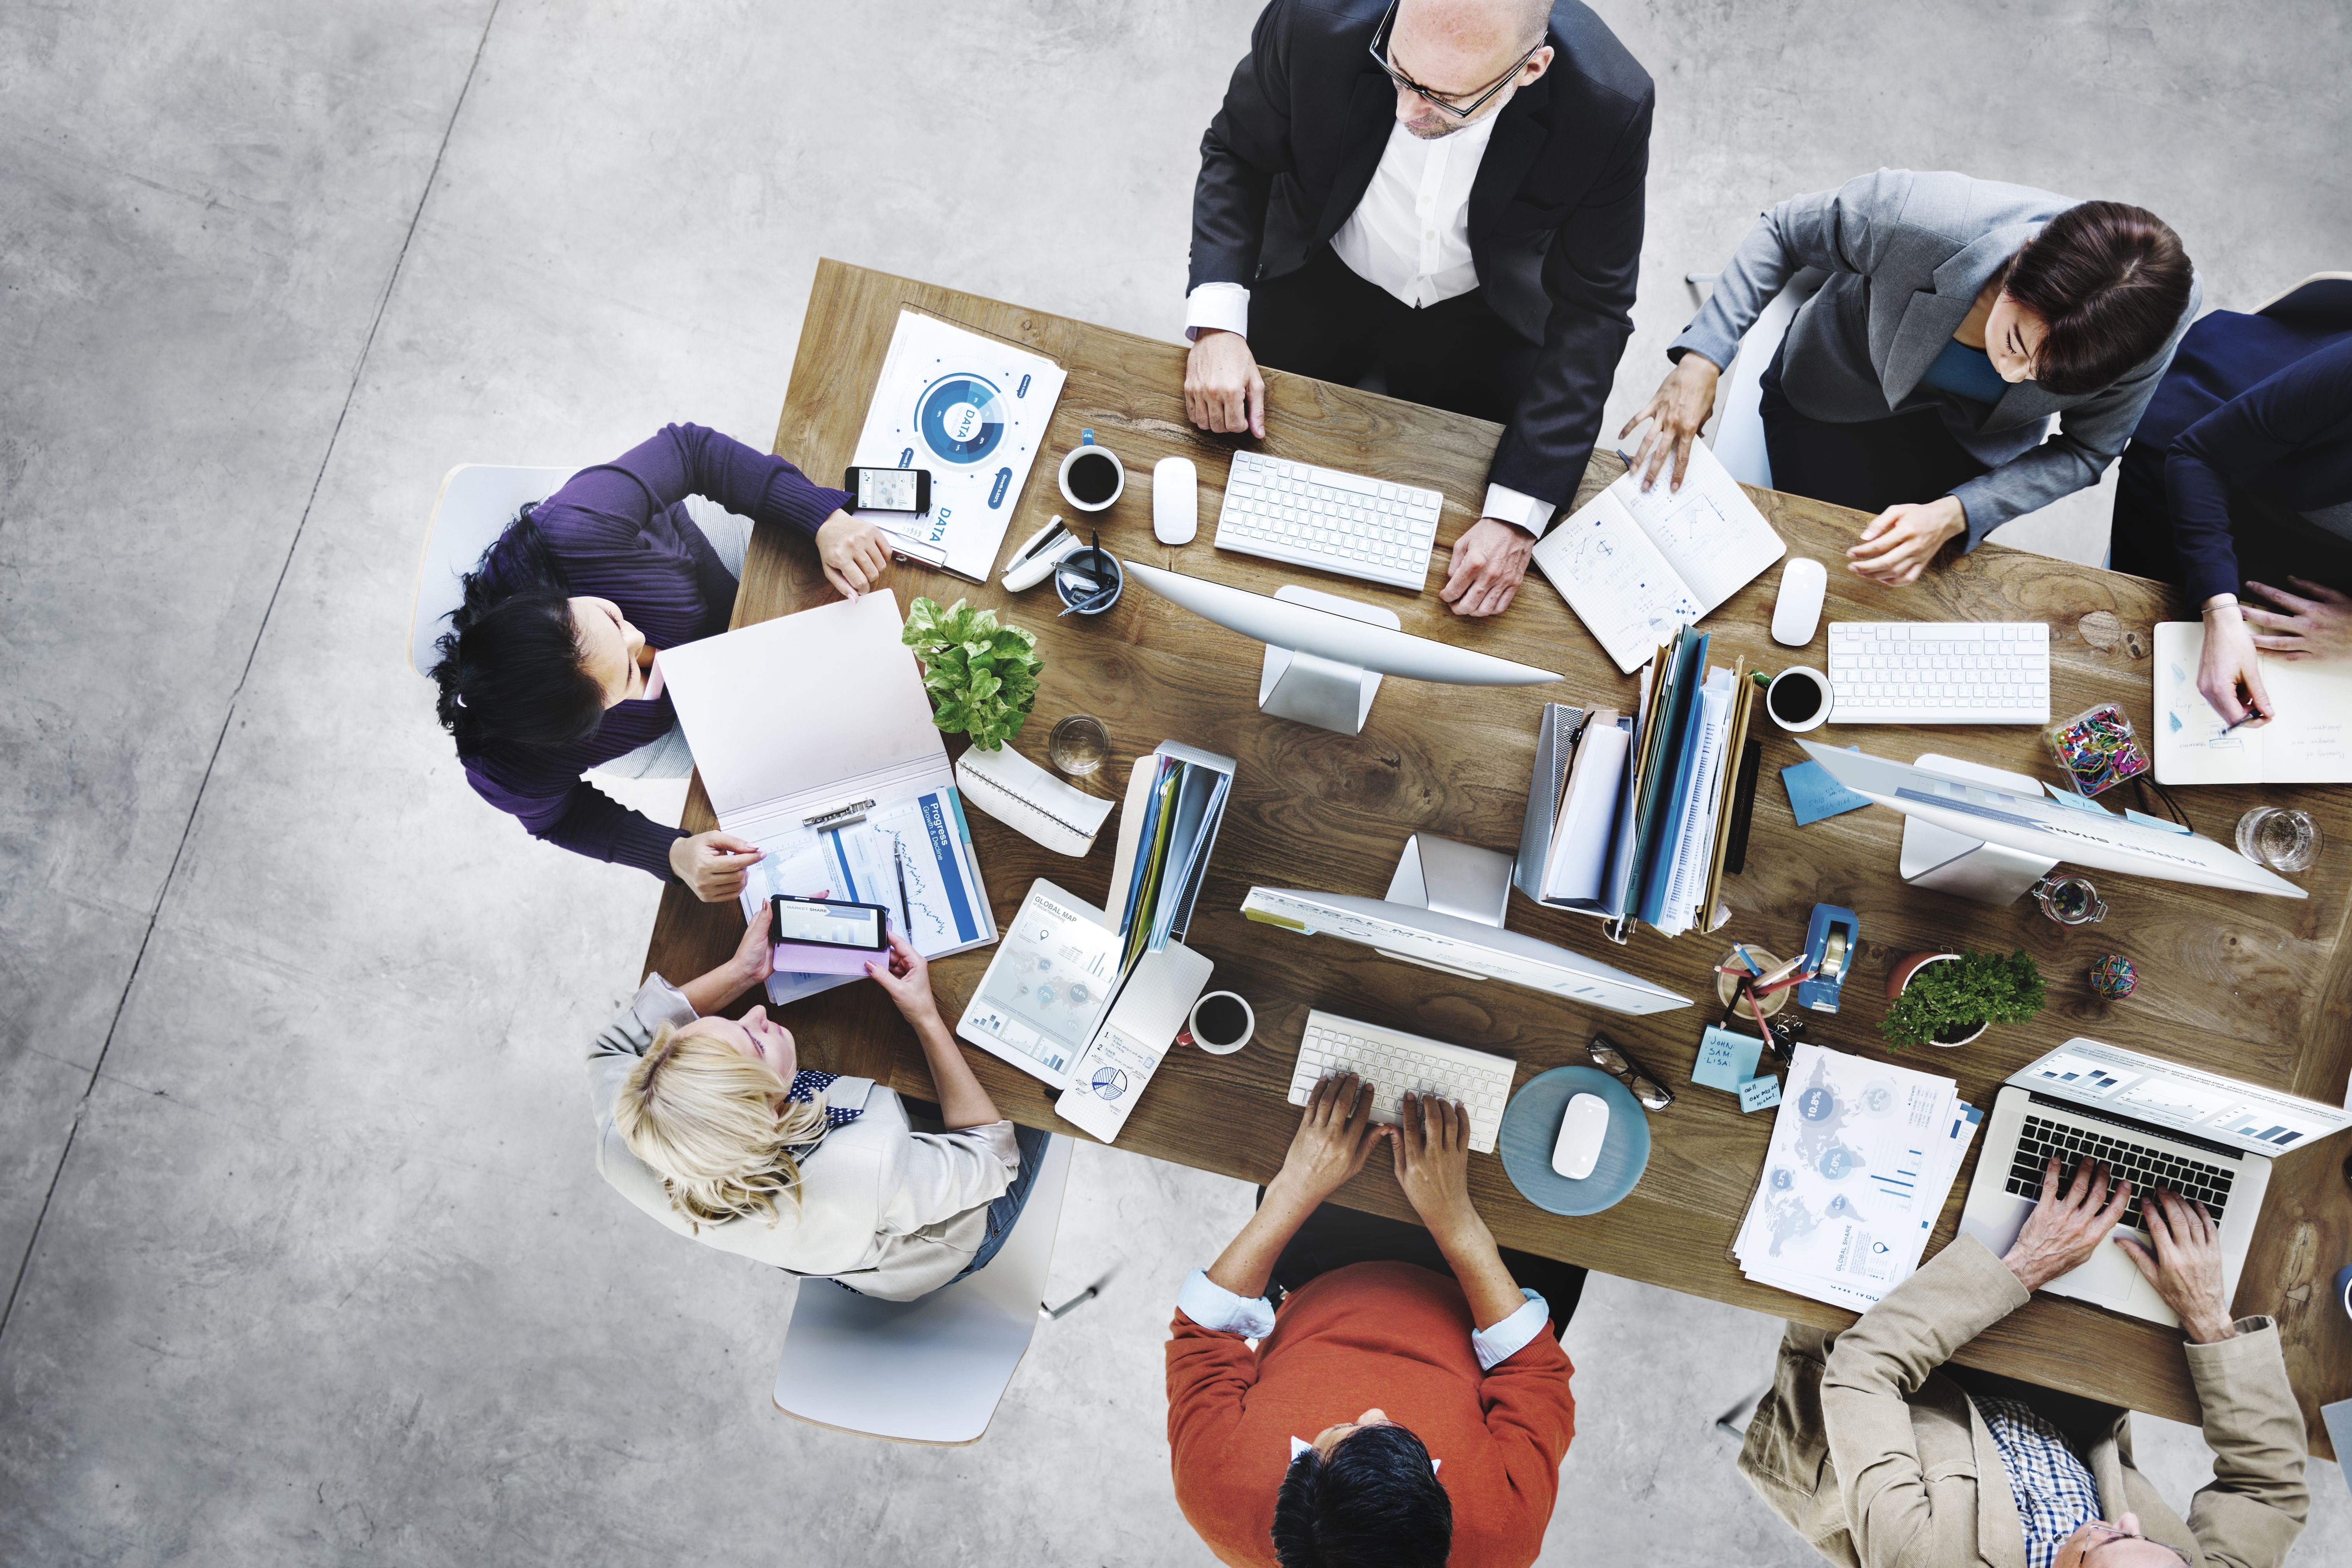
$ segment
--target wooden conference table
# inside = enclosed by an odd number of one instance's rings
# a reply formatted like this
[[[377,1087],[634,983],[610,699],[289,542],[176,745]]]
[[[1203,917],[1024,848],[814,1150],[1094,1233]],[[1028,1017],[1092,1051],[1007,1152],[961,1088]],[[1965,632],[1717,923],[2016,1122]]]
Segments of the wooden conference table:
[[[1478,689],[1388,680],[1357,739],[1262,716],[1255,710],[1261,647],[1132,585],[1107,615],[1057,619],[1050,585],[1016,596],[904,563],[888,584],[899,597],[969,598],[1037,633],[1044,687],[1016,748],[1040,762],[1052,722],[1080,710],[1105,721],[1115,755],[1090,787],[1115,796],[1134,758],[1171,737],[1239,759],[1233,795],[1188,939],[1258,1014],[1255,1042],[1230,1058],[1171,1049],[1117,1146],[1256,1183],[1276,1171],[1299,1116],[1284,1098],[1307,1012],[1317,1006],[1516,1058],[1528,1076],[1575,1061],[1601,1026],[1679,1096],[1657,1116],[1647,1173],[1625,1201],[1591,1218],[1557,1218],[1522,1200],[1494,1157],[1472,1160],[1475,1200],[1503,1244],[1784,1317],[1843,1326],[1851,1313],[1745,1280],[1728,1249],[1759,1179],[1769,1114],[1742,1116],[1734,1097],[1687,1082],[1708,1005],[1638,1019],[1589,1011],[1515,985],[1459,980],[1328,937],[1305,938],[1243,920],[1238,906],[1254,882],[1379,896],[1414,831],[1516,852],[1543,701],[1631,703],[1634,690],[1538,573],[1500,618],[1456,619],[1438,598],[1449,543],[1476,518],[1498,426],[1329,384],[1270,373],[1265,443],[1199,433],[1184,417],[1182,347],[827,260],[820,263],[774,448],[824,480],[847,463],[902,305],[1030,346],[1067,368],[1067,386],[1013,519],[1006,551],[1059,510],[1055,466],[1087,426],[1126,461],[1129,486],[1100,522],[1104,542],[1128,556],[1264,593],[1298,580],[1391,607],[1410,631],[1565,673],[1558,686]],[[1721,933],[1609,944],[1596,921],[1511,900],[1510,928],[1589,953],[1694,997],[1712,998],[1712,969],[1734,937],[1791,953],[1817,900],[1854,909],[1864,941],[1839,1016],[1807,1014],[1812,1040],[1863,1055],[1880,1051],[1885,974],[1901,955],[1925,949],[2025,947],[2049,978],[2047,1012],[1958,1049],[1906,1052],[1906,1066],[1955,1075],[1969,1101],[1988,1108],[2001,1078],[2076,1033],[2339,1103],[2352,1057],[2352,958],[2347,957],[2352,812],[2345,789],[2200,788],[2178,795],[2198,830],[2227,841],[2242,810],[2289,800],[2318,816],[2327,845],[2300,902],[2101,873],[2105,924],[2061,929],[2029,900],[2001,910],[1904,887],[1895,871],[1900,818],[1873,808],[1798,828],[1776,773],[1802,755],[1759,716],[1766,752],[1745,873],[1725,883],[1734,917]],[[1940,565],[1908,590],[1881,591],[1838,570],[1859,514],[1759,489],[1752,495],[1791,548],[1832,565],[1825,619],[2033,619],[2051,626],[2054,716],[2110,698],[2150,720],[2150,625],[2183,615],[2162,584],[1991,545]],[[1212,541],[1230,452],[1244,447],[1442,490],[1447,501],[1427,589],[1417,595],[1217,551]],[[2327,1452],[2316,1405],[2352,1395],[2352,1326],[2327,1299],[2333,1270],[2352,1258],[2352,1194],[2337,1173],[2352,1137],[2282,1158],[2235,1306],[2277,1317],[2315,1451]],[[2177,1419],[2198,1419],[2177,1331],[2042,1296],[1963,1350],[1962,1362]],[[932,1093],[919,1047],[877,987],[850,984],[784,1009],[811,1065],[869,1075],[922,1099]],[[1099,904],[1108,894],[1115,820],[1084,860],[1061,857],[973,810],[974,844],[1000,925],[1041,875]],[[1901,760],[1935,750],[2050,777],[2053,767],[2037,729],[1991,728],[1835,731],[1836,740]],[[740,626],[832,599],[806,542],[761,528],[752,541],[733,620]],[[646,966],[678,982],[718,964],[740,939],[740,913],[670,888],[657,915]],[[1712,659],[1775,669],[1825,656],[1769,642],[1773,571],[1707,617]],[[1150,531],[1150,468],[1171,453],[1196,460],[1202,526],[1190,546],[1161,547]],[[1041,1083],[975,1048],[966,1053],[999,1105],[1016,1121],[1075,1136]],[[980,982],[992,948],[937,962],[934,986],[950,1022]],[[2103,1004],[2085,983],[2091,960],[2111,950],[2128,955],[2143,978],[2129,999]],[[1412,1218],[1382,1160],[1339,1194],[1350,1206]],[[1952,1238],[1973,1164],[1956,1184],[1929,1251]],[[716,826],[698,779],[684,818],[689,831]],[[1605,455],[1586,474],[1581,501],[1622,469]]]

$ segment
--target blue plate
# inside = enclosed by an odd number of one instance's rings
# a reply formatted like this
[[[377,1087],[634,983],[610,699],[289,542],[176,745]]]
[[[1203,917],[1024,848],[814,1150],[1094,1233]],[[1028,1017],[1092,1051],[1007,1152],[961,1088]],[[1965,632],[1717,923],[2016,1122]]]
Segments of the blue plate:
[[[1507,1108],[1497,1133],[1497,1151],[1515,1186],[1530,1203],[1552,1214],[1573,1216],[1594,1215],[1613,1206],[1633,1190],[1645,1171],[1652,1146],[1648,1113],[1622,1082],[1595,1068],[1572,1066],[1545,1071],[1522,1087]],[[1598,1094],[1609,1104],[1610,1119],[1601,1154],[1591,1173],[1581,1181],[1564,1178],[1552,1170],[1551,1159],[1567,1104],[1575,1094],[1586,1092]]]

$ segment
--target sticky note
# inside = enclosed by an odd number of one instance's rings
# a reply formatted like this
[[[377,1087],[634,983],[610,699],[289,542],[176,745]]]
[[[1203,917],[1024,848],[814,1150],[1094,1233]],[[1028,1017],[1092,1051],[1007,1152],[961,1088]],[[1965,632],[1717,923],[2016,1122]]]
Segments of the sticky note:
[[[2044,781],[2044,787],[2053,801],[2056,804],[2092,815],[2113,816],[2112,812],[2107,808],[2088,798]]]
[[[1776,1077],[1768,1075],[1746,1080],[1739,1084],[1738,1091],[1743,1114],[1779,1105],[1781,1098],[1780,1081]]]
[[[2131,822],[2173,834],[2189,835],[2193,830],[2187,826],[2167,819],[2152,816],[2126,807],[2123,810],[2125,817]]]
[[[1803,826],[1870,805],[1869,799],[1839,784],[1818,763],[1809,760],[1780,770],[1798,825]],[[1858,745],[1846,750],[1859,752]]]
[[[1705,1031],[1691,1082],[1736,1093],[1754,1074],[1761,1054],[1762,1041],[1757,1037],[1709,1026]]]

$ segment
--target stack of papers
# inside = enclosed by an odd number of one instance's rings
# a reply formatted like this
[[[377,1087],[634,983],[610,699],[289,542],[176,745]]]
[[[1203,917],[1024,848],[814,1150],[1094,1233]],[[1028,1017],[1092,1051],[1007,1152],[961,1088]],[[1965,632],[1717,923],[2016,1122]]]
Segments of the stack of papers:
[[[1798,1046],[1773,1128],[1761,1181],[1735,1242],[1734,1254],[1749,1279],[1854,1310],[1865,1310],[1916,1268],[1982,1116],[1958,1098],[1955,1080],[1804,1044]]]

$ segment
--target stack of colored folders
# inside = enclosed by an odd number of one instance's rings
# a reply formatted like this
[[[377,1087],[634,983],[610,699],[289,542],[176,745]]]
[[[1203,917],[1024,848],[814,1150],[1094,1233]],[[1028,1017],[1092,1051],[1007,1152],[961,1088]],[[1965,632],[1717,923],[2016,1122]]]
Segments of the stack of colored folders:
[[[1232,784],[1235,764],[1232,759],[1166,741],[1157,751],[1138,760],[1125,799],[1105,921],[1122,937],[1118,970],[1124,974],[1143,953],[1162,952],[1171,939],[1181,939],[1189,926]]]

